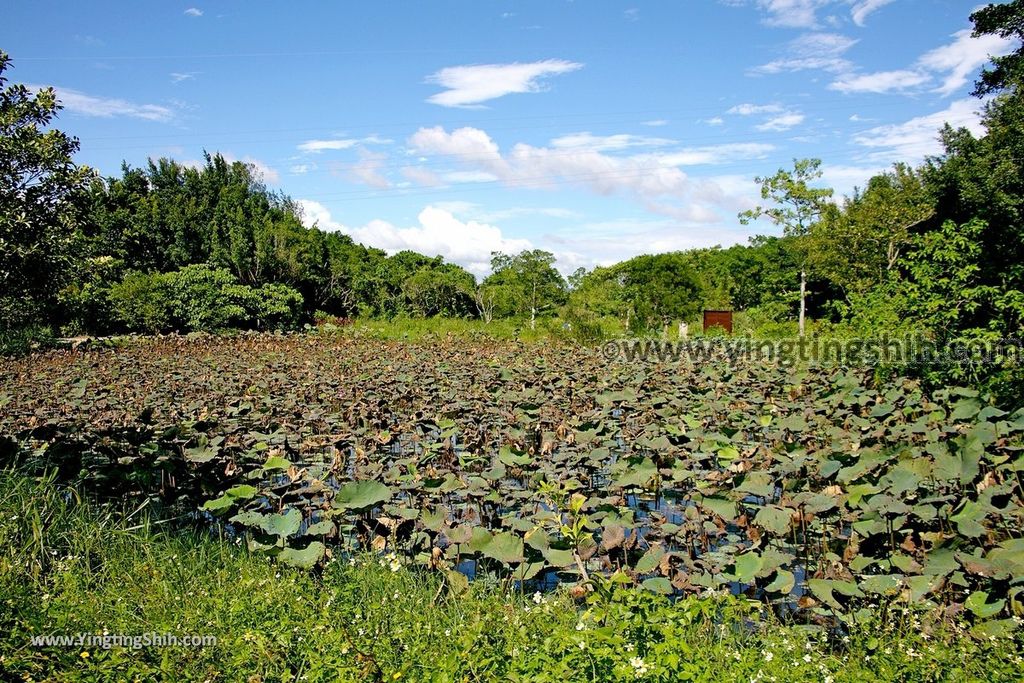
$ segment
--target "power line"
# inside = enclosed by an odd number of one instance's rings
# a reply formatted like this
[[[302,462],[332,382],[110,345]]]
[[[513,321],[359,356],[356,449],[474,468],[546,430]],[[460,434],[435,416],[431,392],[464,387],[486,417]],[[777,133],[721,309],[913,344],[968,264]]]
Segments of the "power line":
[[[660,118],[685,115],[696,116],[711,114],[726,114],[721,105],[709,105],[705,107],[665,108],[610,112],[562,112],[551,114],[494,117],[475,119],[466,119],[446,124],[453,127],[486,126],[492,130],[509,130],[545,128],[563,124],[566,119],[594,116],[610,116]],[[307,133],[360,130],[372,131],[416,127],[428,127],[421,121],[415,121],[380,123],[342,123],[311,127],[297,127],[220,131],[182,132],[150,135],[146,134],[136,135],[92,136],[91,140],[114,140],[180,138],[206,136],[290,133]],[[814,111],[824,113],[849,109],[866,110],[885,109],[901,106],[902,102],[895,100],[850,106],[841,97],[828,104],[835,106],[815,106]],[[538,126],[526,126],[522,125],[499,127],[489,126],[491,122],[516,121],[538,121],[549,121]],[[577,125],[599,125],[642,122],[597,119],[583,122]],[[790,109],[800,108],[801,103],[789,105]],[[738,115],[734,115],[740,120],[751,119]]]

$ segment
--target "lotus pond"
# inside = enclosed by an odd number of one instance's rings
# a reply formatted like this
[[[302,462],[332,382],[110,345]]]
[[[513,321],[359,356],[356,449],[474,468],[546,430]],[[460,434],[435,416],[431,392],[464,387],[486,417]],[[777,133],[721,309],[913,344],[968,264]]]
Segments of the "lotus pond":
[[[788,368],[711,354],[700,366],[651,360],[607,360],[597,348],[461,340],[403,343],[339,337],[245,335],[144,340],[120,349],[44,353],[0,365],[0,427],[6,456],[112,499],[126,498],[184,524],[197,525],[299,568],[319,571],[332,559],[372,552],[394,566],[421,567],[455,591],[475,577],[527,593],[563,584],[583,593],[610,582],[681,598],[710,592],[740,594],[799,621],[844,628],[878,610],[909,604],[942,618],[963,615],[980,636],[1012,635],[1024,613],[1024,449],[1024,411],[1008,415],[971,390],[954,388],[927,393],[911,379],[876,384],[870,370],[829,367]]]

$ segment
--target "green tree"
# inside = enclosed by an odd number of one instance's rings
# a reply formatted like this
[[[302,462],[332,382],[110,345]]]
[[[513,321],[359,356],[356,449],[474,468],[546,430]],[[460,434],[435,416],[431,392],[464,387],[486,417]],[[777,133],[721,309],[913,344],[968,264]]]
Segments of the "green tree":
[[[506,315],[529,315],[531,329],[535,328],[537,315],[549,312],[567,300],[568,286],[565,280],[554,267],[555,259],[553,254],[540,250],[525,250],[517,255],[507,255],[500,252],[492,253],[492,273],[485,281],[483,287],[485,295],[489,295],[494,302],[497,310]]]
[[[991,4],[977,10],[970,15],[970,19],[974,24],[973,36],[998,35],[1004,38],[1015,38],[1020,41],[1024,40],[1024,0],[1013,0],[1007,3]],[[983,70],[973,93],[979,96],[1002,91],[1019,85],[1024,79],[1024,42],[1015,51],[1004,56],[992,58],[992,65]]]
[[[872,177],[863,192],[855,190],[853,196],[845,200],[839,210],[826,211],[824,219],[813,225],[810,258],[817,272],[841,288],[846,295],[861,294],[887,280],[897,268],[901,257],[911,243],[914,229],[934,214],[934,203],[920,174],[906,164],[896,164],[892,171]]]
[[[10,84],[4,74],[10,63],[8,55],[0,51],[0,326],[10,329],[50,319],[56,306],[57,294],[70,279],[75,263],[79,218],[77,198],[93,173],[88,167],[75,165],[72,158],[79,148],[78,140],[55,129],[48,129],[60,107],[52,87],[32,94],[24,85]]]
[[[654,324],[664,326],[674,319],[686,320],[693,317],[700,310],[703,298],[699,278],[683,253],[674,253],[637,256],[612,268],[621,278],[624,295],[635,312],[636,324],[649,327]]]
[[[462,317],[472,315],[474,311],[474,293],[476,289],[476,280],[471,274],[456,264],[443,263],[436,266],[426,266],[421,268],[404,282],[403,287],[404,296],[412,313],[424,317],[437,316]]]
[[[811,227],[820,220],[829,205],[829,200],[833,193],[832,189],[812,187],[808,184],[821,178],[820,160],[816,159],[794,160],[794,167],[792,171],[781,169],[771,177],[758,177],[754,180],[760,185],[762,199],[771,201],[775,206],[759,207],[738,214],[743,225],[765,216],[774,223],[782,227],[784,236],[790,238],[789,243],[799,264],[800,284],[799,333],[801,337],[805,335],[805,325],[807,290],[807,271],[809,262]]]

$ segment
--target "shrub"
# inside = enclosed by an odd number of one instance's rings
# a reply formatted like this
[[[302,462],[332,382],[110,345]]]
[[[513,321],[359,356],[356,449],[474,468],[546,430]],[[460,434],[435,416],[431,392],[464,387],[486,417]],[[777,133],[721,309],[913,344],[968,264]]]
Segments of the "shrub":
[[[273,283],[256,288],[238,283],[229,270],[197,263],[169,273],[132,273],[119,283],[110,287],[107,297],[114,317],[126,330],[152,333],[173,330],[185,332],[214,331],[230,327],[267,329],[290,328],[296,325],[303,309],[303,299],[300,293],[285,284]]]
[[[87,259],[83,265],[80,278],[57,293],[57,302],[63,324],[62,332],[66,337],[89,332],[108,333],[117,327],[117,319],[112,307],[110,292],[111,287],[123,278],[123,261],[109,256]]]
[[[240,326],[262,329],[288,329],[296,326],[303,310],[303,297],[297,290],[280,283],[269,283],[257,289],[244,285],[234,284],[226,287],[225,291],[233,305],[242,308],[242,315],[234,322]]]
[[[133,272],[128,274],[122,281],[110,287],[108,297],[112,312],[117,321],[127,330],[154,333],[164,331],[170,328],[172,316],[172,307],[166,279],[162,274]]]
[[[228,327],[234,322],[246,319],[246,308],[238,304],[232,295],[232,287],[237,287],[234,276],[226,269],[213,267],[203,264],[194,264],[164,275],[167,285],[174,322],[181,330],[196,331],[212,331]]]
[[[17,356],[50,346],[53,342],[53,332],[48,326],[33,325],[9,329],[0,329],[0,356]]]

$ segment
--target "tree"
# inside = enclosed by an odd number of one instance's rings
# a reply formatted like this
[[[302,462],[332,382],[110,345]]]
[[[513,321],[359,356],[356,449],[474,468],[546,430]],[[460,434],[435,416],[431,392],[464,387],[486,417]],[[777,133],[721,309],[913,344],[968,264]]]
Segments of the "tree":
[[[990,4],[972,13],[969,18],[974,24],[973,36],[996,35],[1005,38],[1014,38],[1024,41],[1024,0],[1013,0],[1003,4]],[[1014,51],[1004,56],[992,58],[992,66],[984,68],[975,86],[974,94],[980,96],[1002,91],[1020,84],[1024,78],[1024,43]]]
[[[817,159],[794,160],[794,167],[792,171],[781,169],[771,177],[756,177],[755,182],[761,185],[761,199],[770,200],[776,205],[767,207],[758,206],[754,209],[739,213],[739,219],[744,225],[763,216],[782,227],[784,236],[789,237],[799,264],[800,285],[799,334],[802,338],[805,333],[805,324],[807,289],[807,270],[810,250],[809,240],[812,226],[819,221],[829,205],[829,199],[833,193],[832,189],[810,187],[808,183],[815,181],[823,175],[820,169],[821,161]]]
[[[54,129],[45,130],[61,108],[51,87],[33,94],[23,85],[9,84],[4,74],[9,65],[9,55],[0,51],[0,326],[8,328],[21,327],[37,320],[49,320],[56,304],[57,294],[72,274],[78,221],[78,197],[93,173],[88,167],[76,165],[71,159],[79,148],[78,140]]]
[[[896,164],[893,170],[870,178],[863,192],[856,189],[853,196],[845,200],[839,210],[826,212],[825,217],[812,227],[811,260],[818,272],[843,290],[846,295],[861,294],[885,281],[897,268],[901,257],[912,241],[914,228],[934,214],[934,204],[921,175],[905,164]]]
[[[495,302],[493,309],[499,310],[504,309],[505,314],[529,315],[531,329],[535,328],[536,316],[566,302],[568,287],[566,281],[554,267],[555,259],[553,254],[540,250],[525,250],[517,255],[507,255],[500,252],[492,253],[492,274],[484,281],[484,287]]]
[[[438,316],[463,317],[472,315],[475,304],[474,295],[476,284],[474,276],[456,264],[443,263],[438,265],[422,267],[405,281],[403,289],[407,303],[414,314],[425,317]]]
[[[702,299],[701,285],[697,275],[688,263],[685,254],[677,253],[641,255],[615,266],[613,270],[620,275],[626,299],[630,302],[640,324],[649,325],[655,322],[663,326],[675,319],[685,320],[695,315],[701,307]]]

